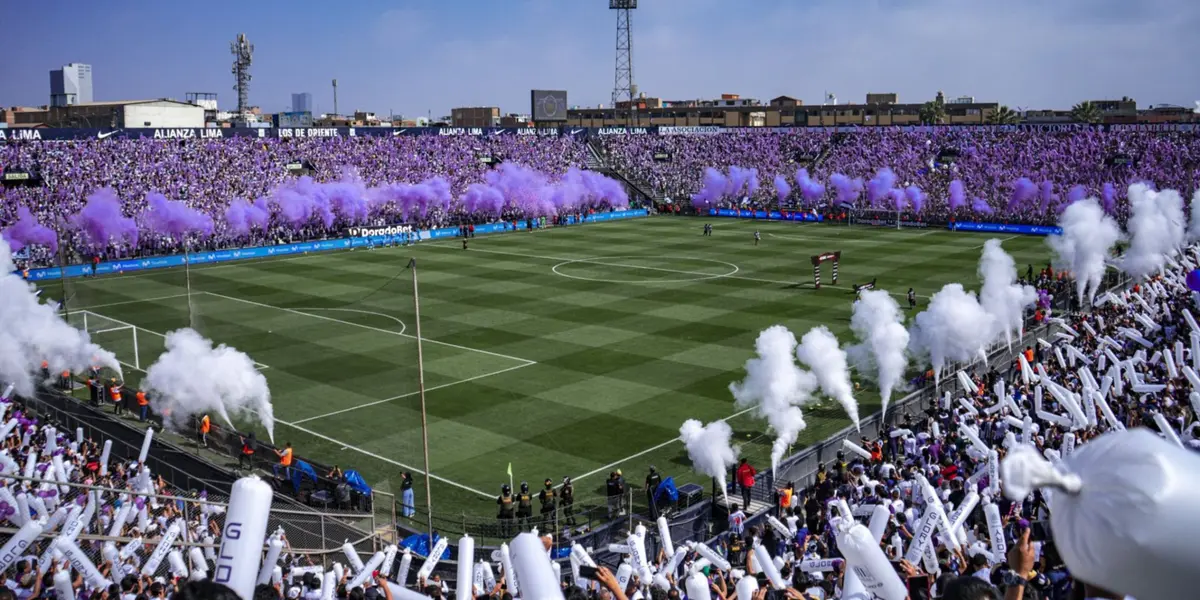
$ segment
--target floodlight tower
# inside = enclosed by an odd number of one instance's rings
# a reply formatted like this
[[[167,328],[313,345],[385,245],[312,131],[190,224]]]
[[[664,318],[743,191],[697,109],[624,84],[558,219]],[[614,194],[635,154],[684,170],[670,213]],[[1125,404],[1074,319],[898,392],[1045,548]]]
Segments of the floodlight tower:
[[[238,115],[245,115],[250,109],[248,100],[249,84],[251,80],[250,69],[254,47],[246,38],[245,34],[239,33],[236,39],[231,45],[231,52],[235,57],[231,73],[235,76],[235,88],[238,98],[237,109]]]
[[[627,100],[630,104],[629,111],[631,120],[633,114],[634,88],[633,80],[632,57],[631,11],[637,8],[637,0],[609,0],[610,10],[617,10],[616,48],[615,59],[615,80],[612,95],[612,102],[615,112],[618,102]]]

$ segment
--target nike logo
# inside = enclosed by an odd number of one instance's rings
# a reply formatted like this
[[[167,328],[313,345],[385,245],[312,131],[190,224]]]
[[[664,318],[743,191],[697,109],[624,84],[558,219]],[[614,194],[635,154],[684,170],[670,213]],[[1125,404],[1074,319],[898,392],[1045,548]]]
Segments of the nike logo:
[[[406,127],[401,129],[396,130],[393,132],[393,136],[398,136],[407,131]]]
[[[106,132],[97,132],[97,139],[104,139],[115,134],[121,130],[115,130],[110,132],[104,133]]]
[[[578,134],[584,131],[583,129],[574,129],[572,130],[571,131],[571,135],[573,136]]]

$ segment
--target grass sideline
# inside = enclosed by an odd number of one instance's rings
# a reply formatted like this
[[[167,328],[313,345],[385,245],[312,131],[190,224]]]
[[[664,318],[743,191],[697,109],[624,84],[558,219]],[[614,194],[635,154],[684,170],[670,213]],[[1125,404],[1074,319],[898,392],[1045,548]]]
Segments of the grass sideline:
[[[1049,256],[1042,238],[954,232],[714,219],[714,236],[701,237],[701,218],[657,217],[475,238],[464,252],[459,240],[421,243],[415,247],[323,253],[192,268],[190,312],[182,268],[64,282],[72,306],[159,334],[190,325],[214,341],[232,345],[266,366],[277,419],[276,442],[291,441],[302,456],[358,470],[378,490],[397,491],[401,470],[411,470],[421,486],[421,446],[416,347],[409,257],[418,261],[434,505],[438,514],[490,516],[508,464],[536,492],[544,478],[574,477],[581,503],[603,494],[603,479],[617,467],[637,486],[650,463],[682,482],[700,481],[676,436],[687,418],[728,419],[745,456],[764,466],[771,446],[763,423],[735,406],[727,385],[740,378],[758,332],[779,323],[799,334],[822,324],[847,341],[853,284],[875,279],[901,301],[909,286],[924,298],[952,280],[977,289],[976,266],[984,241],[998,236],[1023,273],[1027,263],[1040,267]],[[832,401],[808,409],[801,443],[822,440],[849,422]],[[839,285],[813,289],[810,255],[841,250]],[[133,347],[127,329],[96,336],[125,362]],[[162,350],[161,336],[139,335],[141,364],[145,369]],[[878,409],[878,397],[865,387],[858,399],[863,416]],[[65,290],[56,282],[43,285],[47,295],[57,297]],[[763,233],[758,247],[752,242],[755,229]]]

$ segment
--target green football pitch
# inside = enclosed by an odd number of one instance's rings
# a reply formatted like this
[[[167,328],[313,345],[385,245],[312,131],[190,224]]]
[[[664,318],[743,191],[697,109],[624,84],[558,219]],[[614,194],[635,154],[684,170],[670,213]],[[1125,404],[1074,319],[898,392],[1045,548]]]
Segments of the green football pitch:
[[[985,240],[998,236],[1023,273],[1027,264],[1041,267],[1049,256],[1042,238],[794,223],[715,220],[712,237],[701,236],[702,221],[695,218],[649,218],[474,238],[465,252],[459,240],[424,242],[412,247],[323,253],[191,268],[190,302],[182,268],[70,281],[65,286],[76,321],[85,314],[94,340],[114,351],[127,366],[127,382],[135,385],[163,347],[163,333],[187,326],[250,355],[270,382],[276,419],[275,442],[292,442],[301,456],[358,470],[377,489],[398,492],[401,471],[412,471],[421,490],[423,470],[415,314],[409,257],[417,259],[434,512],[489,517],[508,466],[536,492],[545,478],[573,477],[581,504],[602,496],[607,473],[620,467],[629,481],[639,483],[651,463],[681,483],[707,480],[694,474],[677,432],[684,419],[728,420],[745,457],[766,466],[771,442],[765,423],[735,405],[727,386],[740,378],[758,332],[774,324],[786,325],[799,337],[810,328],[823,324],[848,343],[853,284],[875,280],[905,307],[904,292],[913,286],[923,301],[948,281],[978,289],[976,266]],[[798,444],[819,441],[850,423],[836,404],[828,401],[805,410],[808,426]],[[813,288],[810,255],[841,250],[839,283]],[[879,396],[864,382],[858,399],[863,416],[878,410]],[[56,283],[45,286],[49,296],[63,292]]]

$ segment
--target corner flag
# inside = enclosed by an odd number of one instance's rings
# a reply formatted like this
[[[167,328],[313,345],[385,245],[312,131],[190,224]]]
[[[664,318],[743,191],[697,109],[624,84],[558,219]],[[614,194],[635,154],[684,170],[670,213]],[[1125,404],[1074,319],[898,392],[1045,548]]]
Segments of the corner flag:
[[[510,487],[509,485],[510,490],[512,489],[513,485],[513,475],[512,466],[511,462],[508,463],[507,472],[508,477],[509,475],[510,481]]]

